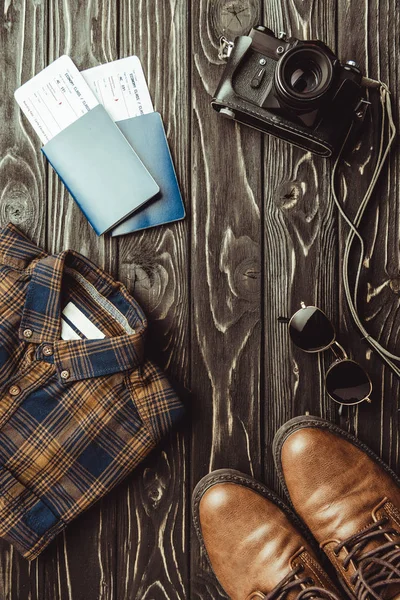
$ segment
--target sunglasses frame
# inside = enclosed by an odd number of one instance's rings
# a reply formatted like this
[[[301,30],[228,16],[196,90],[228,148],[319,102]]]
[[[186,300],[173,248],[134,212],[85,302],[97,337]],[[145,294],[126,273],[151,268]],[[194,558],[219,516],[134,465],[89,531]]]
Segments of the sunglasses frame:
[[[317,350],[305,350],[301,348],[295,344],[296,346],[304,352],[312,354],[324,351],[332,347],[332,345],[336,343],[339,346],[347,359],[347,355],[343,348],[336,342],[336,332],[329,318],[324,311],[322,311],[319,307],[312,305],[306,305],[302,300],[301,304],[301,308],[296,311],[289,320],[288,325],[290,331],[290,326],[295,316],[299,313],[304,309],[309,308],[313,308],[321,312],[326,318],[331,325],[334,333],[334,337],[332,341],[328,345]]]
[[[342,406],[354,406],[359,404],[363,402],[371,403],[372,402],[369,396],[372,392],[373,387],[372,386],[372,382],[369,375],[365,369],[357,362],[347,357],[345,358],[338,359],[332,363],[328,369],[325,374],[325,385],[326,391],[328,395],[333,401]],[[368,380],[370,389],[366,397],[356,402],[348,402],[344,403],[337,400],[329,393],[326,383],[327,378],[330,371],[341,363],[350,362],[356,365],[363,370]]]
[[[306,305],[302,300],[301,304],[301,308],[296,311],[289,320],[288,325],[290,330],[290,325],[295,316],[303,310],[307,308],[314,308],[323,314],[331,325],[333,330],[334,336],[333,340],[328,345],[317,350],[305,350],[298,346],[292,339],[292,343],[303,352],[311,354],[323,352],[329,349],[332,351],[336,359],[329,367],[325,374],[325,388],[328,395],[333,401],[341,406],[354,406],[364,402],[371,403],[370,395],[373,389],[372,382],[368,373],[360,364],[349,357],[344,349],[336,340],[336,331],[334,327],[326,313],[318,307],[314,305]],[[351,362],[363,370],[368,380],[370,388],[369,392],[366,397],[356,402],[350,403],[344,403],[337,400],[329,393],[326,382],[328,375],[333,368],[343,362]],[[342,357],[338,356],[338,353],[334,350],[334,346],[338,347],[342,353]]]

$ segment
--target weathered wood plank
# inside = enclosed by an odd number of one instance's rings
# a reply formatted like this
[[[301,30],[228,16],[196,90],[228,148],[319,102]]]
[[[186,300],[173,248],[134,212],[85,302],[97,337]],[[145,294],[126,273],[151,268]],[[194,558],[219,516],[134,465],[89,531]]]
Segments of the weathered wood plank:
[[[11,221],[39,241],[44,239],[46,212],[46,168],[40,150],[36,134],[22,115],[14,98],[14,90],[44,67],[46,60],[46,24],[47,12],[45,3],[39,2],[33,5],[27,2],[14,3],[6,2],[2,14],[2,45],[1,49],[2,73],[0,84],[2,99],[0,110],[2,126],[0,176],[0,220],[2,225]]]
[[[79,70],[117,59],[117,6],[102,0],[96,0],[88,6],[76,0],[61,2],[53,0],[49,5],[49,49],[48,62],[51,62],[63,54],[69,54]],[[49,218],[48,239],[48,251],[57,252],[66,248],[72,248],[80,252],[113,274],[117,273],[117,243],[108,236],[97,236],[59,178],[52,169],[49,169],[48,198],[48,214]]]
[[[116,560],[114,549],[115,543],[116,497],[114,492],[68,527],[64,535],[59,537],[39,559],[44,579],[44,588],[39,590],[40,600],[87,600],[91,597],[103,600],[115,600],[115,582]],[[62,54],[69,54],[79,69],[91,67],[117,58],[117,23],[116,6],[99,0],[87,5],[76,0],[64,2],[49,2],[49,43],[48,64]],[[49,252],[58,252],[67,248],[72,248],[84,254],[111,273],[116,274],[117,254],[117,244],[107,236],[98,238],[56,174],[49,168],[47,248]]]
[[[192,388],[198,400],[194,410],[192,448],[192,485],[210,470],[222,467],[231,467],[259,476],[261,471],[260,450],[260,412],[261,276],[262,239],[261,230],[262,191],[261,182],[261,135],[220,118],[210,106],[210,98],[216,88],[224,66],[217,57],[219,36],[223,33],[230,39],[246,31],[260,19],[260,2],[240,2],[240,16],[236,2],[202,2],[192,2],[193,46],[193,142],[192,161],[193,165],[192,276],[191,288],[193,312]],[[210,572],[193,531],[192,542],[191,598],[219,598],[223,596]]]
[[[41,154],[36,134],[21,114],[14,98],[14,90],[46,65],[46,30],[47,9],[45,1],[33,3],[22,1],[18,3],[6,2],[2,4],[1,18],[0,51],[1,63],[0,90],[1,94],[0,113],[1,130],[0,143],[0,221],[2,226],[11,221],[40,243],[44,243],[46,227],[46,167]],[[0,541],[0,599],[40,600],[39,589],[42,585],[43,575],[37,564],[30,565],[6,542]]]
[[[265,199],[264,229],[265,233],[265,292],[264,296],[265,316],[265,478],[269,485],[279,489],[271,451],[272,440],[277,429],[289,418],[307,412],[334,420],[339,408],[326,395],[324,383],[324,367],[333,361],[333,355],[309,355],[295,348],[290,340],[286,326],[277,322],[278,315],[290,316],[300,308],[300,302],[317,305],[329,315],[333,323],[338,324],[338,303],[337,220],[329,185],[331,162],[290,146],[282,141],[265,136],[265,159],[264,163]],[[265,24],[276,32],[284,30],[290,35],[302,39],[320,39],[335,49],[336,0],[325,0],[318,3],[318,10],[314,3],[292,2],[286,7],[280,2],[269,2],[265,12]]]
[[[192,437],[188,422],[165,442],[129,479],[79,519],[31,565],[4,542],[0,542],[0,600],[70,600],[215,599],[224,597],[200,552],[194,531],[190,531],[190,489],[200,477],[213,468],[230,467],[249,472],[279,490],[272,463],[271,442],[276,429],[288,418],[306,411],[343,423],[399,470],[399,383],[358,337],[346,308],[339,269],[346,229],[339,226],[329,189],[330,163],[216,116],[208,103],[224,68],[217,59],[218,35],[225,34],[229,39],[248,30],[254,22],[263,22],[277,32],[283,29],[298,37],[323,39],[344,59],[356,58],[372,77],[380,76],[395,93],[393,103],[399,120],[396,90],[399,86],[398,41],[399,16],[389,0],[378,5],[368,0],[362,6],[328,0],[316,3],[293,0],[289,3],[240,0],[220,0],[176,3],[157,0],[150,4],[128,0],[115,4],[97,0],[87,5],[76,0],[39,2],[5,2],[2,14],[2,46],[0,172],[0,222],[13,221],[52,252],[72,246],[123,280],[145,309],[150,319],[150,345],[155,358],[173,377],[192,389]],[[185,222],[116,240],[97,238],[63,186],[43,160],[36,135],[20,116],[12,95],[16,87],[62,53],[70,54],[80,69],[135,53],[141,57],[156,107],[163,117],[189,214]],[[395,352],[398,348],[400,270],[399,239],[398,152],[392,152],[390,167],[383,176],[362,229],[368,248],[361,281],[360,308],[370,330]],[[291,346],[286,327],[277,323],[278,315],[292,315],[301,300],[321,306],[333,320],[340,340],[352,356],[368,369],[374,384],[373,404],[346,411],[340,421],[337,406],[325,395],[324,374],[333,357],[304,354]],[[341,182],[349,212],[353,215],[361,195],[360,177],[371,173],[377,140],[376,109],[368,117],[360,142],[342,168]]]
[[[389,164],[384,170],[372,199],[361,229],[366,245],[366,257],[362,273],[359,298],[359,309],[369,332],[394,354],[400,354],[398,334],[400,324],[399,269],[400,258],[399,249],[399,164],[398,141],[392,151]],[[399,55],[399,42],[398,37],[399,15],[393,4],[388,1],[378,4],[366,1],[362,11],[351,4],[339,4],[339,23],[346,23],[346,29],[353,34],[347,35],[343,26],[338,27],[339,52],[343,57],[355,59],[369,76],[387,83],[391,91],[395,122],[399,122],[398,90],[399,86],[399,63],[393,58]],[[348,342],[356,359],[367,368],[373,382],[372,405],[360,405],[354,428],[358,435],[398,471],[399,463],[399,381],[360,338],[345,307],[343,314],[345,326],[349,331]],[[358,206],[374,167],[380,132],[380,118],[377,93],[371,91],[372,110],[368,114],[360,142],[343,167],[341,173],[343,196],[347,208],[352,215]],[[341,250],[343,250],[347,227],[340,229]],[[356,260],[358,248],[355,243],[353,254]]]
[[[119,497],[117,531],[117,553],[118,569],[116,575],[118,600],[149,598],[160,600],[188,598],[188,559],[189,553],[187,527],[189,506],[187,460],[187,436],[182,433],[174,433],[134,474]],[[119,276],[143,307],[149,319],[150,327],[149,347],[155,360],[182,384],[189,385],[190,342],[189,337],[188,257],[189,216],[184,222],[122,237],[119,246]],[[119,25],[121,34],[120,56],[138,55],[142,62],[155,107],[162,115],[187,210],[190,211],[190,104],[188,100],[190,85],[188,46],[190,27],[187,2],[153,2],[151,12],[148,5],[130,0],[121,4]]]

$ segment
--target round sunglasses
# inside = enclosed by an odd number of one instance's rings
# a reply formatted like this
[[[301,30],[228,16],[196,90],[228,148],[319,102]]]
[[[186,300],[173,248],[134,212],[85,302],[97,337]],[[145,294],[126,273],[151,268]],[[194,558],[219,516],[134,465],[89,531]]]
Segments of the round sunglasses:
[[[372,383],[366,371],[356,362],[350,359],[343,348],[336,340],[336,333],[330,320],[322,310],[314,306],[307,306],[301,301],[301,308],[288,321],[289,332],[292,342],[299,348],[308,353],[316,353],[331,349],[336,359],[326,373],[325,382],[327,393],[334,401],[342,405],[355,405],[364,401],[371,402],[369,397],[372,391]]]

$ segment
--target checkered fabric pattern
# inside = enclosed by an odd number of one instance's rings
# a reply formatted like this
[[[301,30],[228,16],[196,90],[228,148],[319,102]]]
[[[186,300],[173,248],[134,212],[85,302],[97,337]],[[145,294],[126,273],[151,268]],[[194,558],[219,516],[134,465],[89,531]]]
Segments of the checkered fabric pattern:
[[[30,241],[14,225],[9,225],[0,232],[0,536],[12,543],[21,554],[31,560],[72,520],[115,486],[148,454],[182,414],[183,407],[162,372],[144,356],[144,339],[147,325],[143,311],[123,286],[83,256],[72,250],[50,257]],[[72,307],[79,318],[68,321],[66,306]],[[90,336],[93,327],[97,335]]]

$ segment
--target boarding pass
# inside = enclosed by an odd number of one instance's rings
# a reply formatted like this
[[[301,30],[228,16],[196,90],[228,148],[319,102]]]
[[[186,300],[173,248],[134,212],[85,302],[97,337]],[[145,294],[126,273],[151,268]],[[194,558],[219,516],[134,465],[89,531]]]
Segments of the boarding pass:
[[[38,74],[15,91],[16,100],[44,145],[55,136],[86,113],[99,104],[98,100],[69,56],[63,55]]]
[[[15,91],[16,100],[42,142],[44,144],[94,107],[101,103],[114,121],[118,121],[154,112],[153,106],[141,63],[137,56],[132,56],[79,72],[69,56],[63,55]]]
[[[137,56],[131,56],[82,71],[82,75],[100,102],[105,108],[114,121],[118,121],[154,112],[153,106],[141,63]]]

